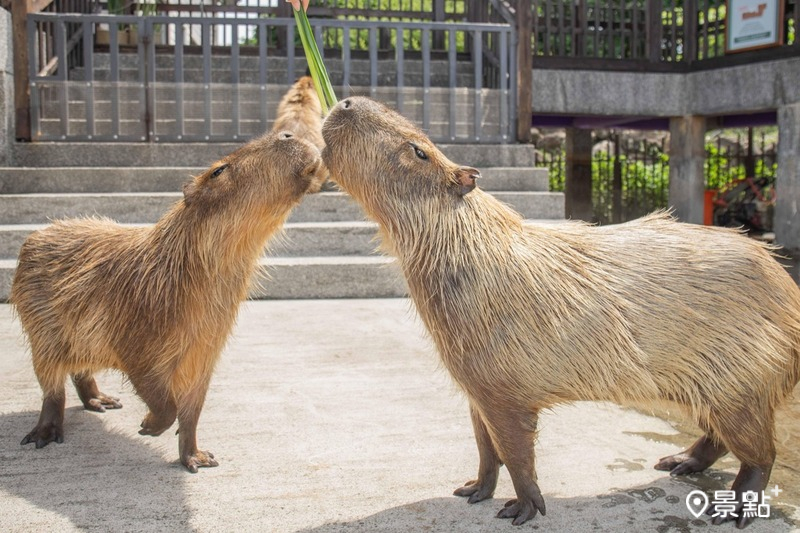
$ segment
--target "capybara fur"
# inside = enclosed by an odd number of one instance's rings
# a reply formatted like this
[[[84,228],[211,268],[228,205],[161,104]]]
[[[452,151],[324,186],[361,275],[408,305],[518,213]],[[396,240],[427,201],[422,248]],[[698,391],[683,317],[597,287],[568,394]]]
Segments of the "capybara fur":
[[[732,487],[737,494],[765,489],[775,458],[773,412],[790,393],[800,377],[800,291],[766,247],[732,230],[679,223],[663,211],[625,224],[597,227],[578,222],[526,225],[519,214],[474,185],[479,172],[450,162],[417,127],[385,107],[366,98],[347,98],[334,108],[323,125],[323,157],[332,179],[355,198],[378,224],[384,246],[397,258],[418,311],[450,373],[468,397],[480,460],[478,478],[455,491],[473,503],[492,497],[501,464],[507,465],[517,497],[497,514],[520,524],[545,511],[533,461],[538,412],[557,404],[581,400],[610,401],[626,405],[675,403],[698,422],[705,435],[682,453],[661,459],[656,467],[677,475],[703,471],[730,450],[742,463]],[[741,516],[737,525],[744,526],[751,519]]]
[[[30,235],[21,249],[10,296],[30,344],[34,369],[43,391],[43,405],[38,423],[21,443],[34,442],[37,449],[53,441],[63,442],[65,380],[69,374],[86,409],[97,411],[121,407],[118,400],[99,391],[92,374],[103,369],[115,369],[124,373],[149,409],[141,425],[141,434],[158,436],[179,419],[179,460],[193,473],[198,467],[217,466],[212,454],[197,448],[196,427],[215,364],[231,329],[267,240],[275,233],[317,178],[320,161],[318,148],[287,133],[273,133],[248,143],[184,185],[184,196],[152,227],[121,226],[108,219],[94,218],[62,220]]]
[[[303,76],[297,80],[282,98],[277,111],[277,117],[273,125],[272,131],[290,131],[298,137],[308,141],[321,150],[325,147],[321,132],[322,126],[322,111],[319,99],[310,76]],[[321,180],[310,192],[318,192],[323,184]],[[324,168],[319,172],[326,174]]]

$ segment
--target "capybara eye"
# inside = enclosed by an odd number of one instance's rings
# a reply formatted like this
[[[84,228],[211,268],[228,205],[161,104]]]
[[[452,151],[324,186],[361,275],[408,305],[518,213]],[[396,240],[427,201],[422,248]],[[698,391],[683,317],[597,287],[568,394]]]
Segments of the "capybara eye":
[[[213,171],[210,177],[213,178],[211,179],[216,178],[220,175],[228,168],[228,164],[224,164],[217,168]]]
[[[426,153],[416,145],[412,144],[412,146],[414,149],[416,156],[420,159],[425,160],[429,159]]]

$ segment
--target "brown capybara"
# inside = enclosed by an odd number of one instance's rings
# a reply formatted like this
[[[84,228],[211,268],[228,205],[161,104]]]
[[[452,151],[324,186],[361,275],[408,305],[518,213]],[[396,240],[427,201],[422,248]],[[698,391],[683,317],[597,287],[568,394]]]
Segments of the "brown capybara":
[[[790,393],[800,377],[800,291],[766,247],[731,230],[679,223],[663,212],[617,226],[596,227],[574,222],[536,226],[524,225],[520,215],[474,185],[479,172],[450,162],[418,128],[387,108],[366,98],[348,98],[339,103],[325,120],[323,157],[332,179],[355,198],[378,224],[384,246],[398,258],[412,298],[448,370],[468,397],[480,457],[479,476],[454,492],[476,502],[492,497],[502,463],[508,467],[517,497],[497,514],[521,524],[546,510],[533,463],[538,412],[559,403],[583,400],[639,405],[672,402],[696,419],[706,435],[682,453],[661,459],[655,467],[679,475],[702,471],[730,450],[742,463],[733,485],[741,503],[743,492],[765,489],[775,458],[773,411]],[[752,519],[741,516],[740,527]]]
[[[321,132],[322,126],[322,111],[319,99],[310,76],[303,76],[297,80],[284,95],[278,107],[276,120],[273,124],[272,131],[290,131],[298,137],[308,141],[321,150],[325,147]],[[320,181],[317,187],[308,192],[318,192],[324,183]],[[321,169],[320,173],[325,173],[325,169]]]
[[[281,227],[291,211],[318,179],[319,149],[287,132],[270,134],[246,144],[185,185],[184,196],[153,227],[123,227],[105,218],[62,220],[30,235],[21,248],[10,297],[30,342],[34,369],[43,391],[43,403],[39,421],[21,444],[34,442],[37,449],[53,441],[63,442],[66,375],[70,375],[86,409],[97,411],[121,407],[118,400],[99,391],[92,374],[105,368],[124,372],[149,409],[141,425],[140,434],[158,436],[179,419],[179,459],[189,470],[218,465],[211,453],[197,449],[196,426],[216,362],[235,321],[239,304],[244,298],[267,239]]]

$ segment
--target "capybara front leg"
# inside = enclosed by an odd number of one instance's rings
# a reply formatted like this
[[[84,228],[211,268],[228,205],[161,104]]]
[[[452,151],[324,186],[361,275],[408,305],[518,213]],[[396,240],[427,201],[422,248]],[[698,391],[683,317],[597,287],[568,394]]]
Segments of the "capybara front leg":
[[[505,505],[497,514],[497,518],[513,518],[513,525],[520,525],[535,517],[537,513],[546,514],[545,503],[536,480],[534,445],[538,416],[538,412],[523,411],[511,412],[506,410],[498,412],[485,412],[484,420],[502,461],[506,466],[510,474],[517,498],[509,501]]]
[[[128,375],[137,392],[149,408],[149,412],[144,416],[139,434],[143,435],[158,436],[168,429],[174,422],[177,416],[177,408],[169,388],[148,375],[141,375],[137,373]]]
[[[21,446],[33,442],[34,442],[37,449],[44,447],[50,442],[63,443],[63,426],[65,403],[65,390],[62,382],[61,387],[54,392],[46,393],[44,398],[38,424],[21,440]]]
[[[469,481],[463,486],[455,490],[454,494],[458,496],[469,497],[468,502],[475,503],[492,497],[498,481],[499,469],[502,463],[492,442],[486,426],[478,410],[474,405],[470,405],[470,413],[479,454],[479,470],[477,479]]]
[[[663,471],[670,471],[670,476],[677,476],[700,472],[711,466],[714,462],[727,453],[727,448],[712,436],[708,435],[704,435],[688,448],[681,453],[661,458],[654,468]]]
[[[117,409],[122,408],[119,398],[109,396],[99,391],[95,380],[92,374],[88,372],[72,374],[72,380],[80,399],[84,405],[85,409],[98,412],[105,412],[106,409]]]
[[[181,398],[181,403],[178,415],[179,427],[179,453],[181,462],[191,473],[197,473],[200,467],[217,467],[218,463],[211,452],[199,450],[197,444],[197,426],[204,401],[207,386],[207,382],[205,387],[200,390],[195,390],[185,398]]]

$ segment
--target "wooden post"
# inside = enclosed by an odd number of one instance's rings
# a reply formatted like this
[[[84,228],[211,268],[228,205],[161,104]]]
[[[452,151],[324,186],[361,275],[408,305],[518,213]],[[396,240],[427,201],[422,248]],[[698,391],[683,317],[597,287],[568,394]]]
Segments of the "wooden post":
[[[566,173],[565,180],[565,216],[569,219],[593,221],[594,217],[592,202],[592,131],[566,127],[566,135],[565,150],[566,154],[565,169]]]
[[[27,33],[27,14],[39,12],[50,4],[53,0],[15,0],[11,3],[13,51],[15,115],[16,135],[17,140],[31,141],[30,104],[29,75]]]
[[[532,112],[532,46],[531,42],[532,34],[532,0],[518,0],[517,5],[517,92],[517,142],[528,143],[532,140],[530,131]]]

